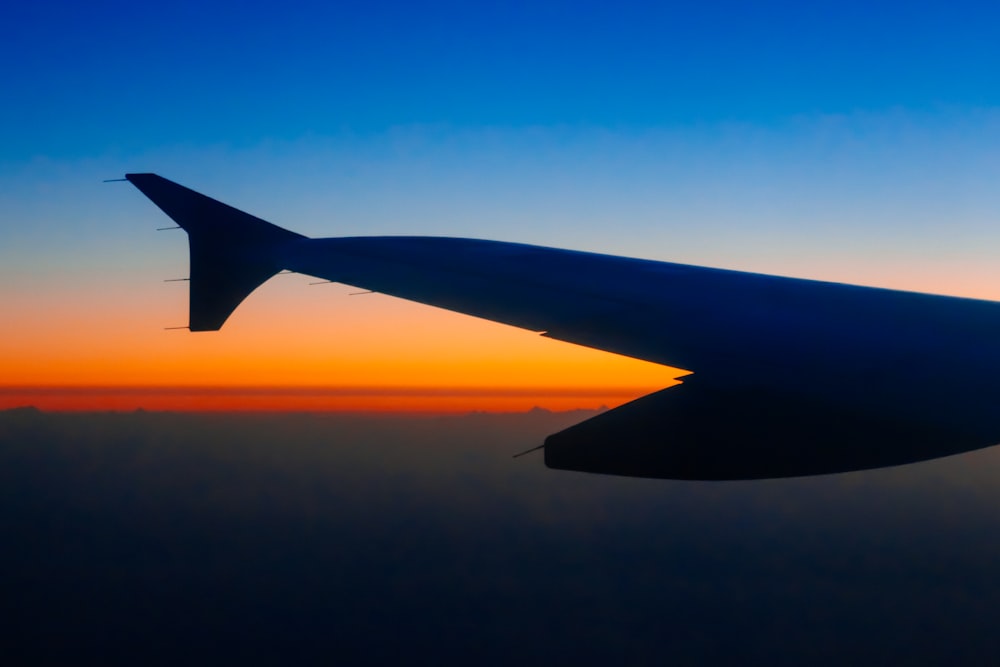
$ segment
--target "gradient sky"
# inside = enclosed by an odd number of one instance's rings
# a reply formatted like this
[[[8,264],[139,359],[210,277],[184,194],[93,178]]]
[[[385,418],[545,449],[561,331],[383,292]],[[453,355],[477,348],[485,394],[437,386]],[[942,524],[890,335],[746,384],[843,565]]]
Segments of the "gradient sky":
[[[500,388],[501,393],[566,390],[577,398],[544,405],[595,407],[610,397],[666,386],[672,370],[552,341],[519,330],[336,285],[311,286],[305,276],[278,276],[245,301],[218,335],[162,330],[186,323],[186,285],[160,282],[187,274],[184,233],[153,231],[170,222],[129,184],[100,182],[133,171],[152,171],[308,236],[414,234],[469,236],[1000,300],[1000,10],[985,3],[687,3],[693,6],[562,3],[315,3],[40,3],[4,7],[0,24],[0,57],[5,66],[0,117],[0,299],[5,323],[0,345],[0,407],[37,401],[10,386],[277,386],[420,390]],[[482,394],[467,396],[462,408],[494,406]]]

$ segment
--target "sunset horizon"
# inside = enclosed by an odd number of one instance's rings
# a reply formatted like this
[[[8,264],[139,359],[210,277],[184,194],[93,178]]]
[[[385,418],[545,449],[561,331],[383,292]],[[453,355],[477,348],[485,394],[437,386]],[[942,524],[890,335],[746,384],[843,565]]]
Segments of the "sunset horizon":
[[[678,383],[669,382],[660,386],[570,387],[452,386],[429,385],[417,386],[398,386],[188,385],[0,385],[0,410],[32,407],[45,411],[128,411],[133,410],[203,412],[304,412],[442,414],[457,414],[471,412],[519,412],[541,409],[555,412],[610,409],[649,393]]]
[[[1000,582],[1000,3],[970,2],[567,2],[563,0],[255,3],[209,0],[103,2],[6,2],[3,14],[4,103],[0,105],[0,611],[4,664],[19,665],[647,665],[995,665]]]

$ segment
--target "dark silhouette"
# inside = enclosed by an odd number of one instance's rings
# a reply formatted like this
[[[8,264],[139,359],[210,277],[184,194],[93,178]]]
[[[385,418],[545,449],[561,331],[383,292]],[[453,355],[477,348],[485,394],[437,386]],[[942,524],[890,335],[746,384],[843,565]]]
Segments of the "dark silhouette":
[[[217,330],[247,294],[279,270],[295,271],[532,330],[548,337],[694,371],[692,382],[641,399],[551,437],[546,444],[546,464],[578,470],[663,478],[736,479],[818,474],[898,464],[981,448],[1000,442],[1000,303],[789,278],[501,242],[456,238],[404,237],[304,238],[153,174],[128,174],[126,178],[188,232],[191,241],[190,330]]]
[[[981,447],[989,438],[970,429],[945,428],[936,420],[915,415],[912,420],[902,421],[844,406],[813,402],[806,396],[762,390],[721,389],[700,383],[696,380],[651,394],[547,437],[544,447],[546,465],[553,468],[640,477],[700,480],[755,479],[831,473],[890,466],[934,458]]]

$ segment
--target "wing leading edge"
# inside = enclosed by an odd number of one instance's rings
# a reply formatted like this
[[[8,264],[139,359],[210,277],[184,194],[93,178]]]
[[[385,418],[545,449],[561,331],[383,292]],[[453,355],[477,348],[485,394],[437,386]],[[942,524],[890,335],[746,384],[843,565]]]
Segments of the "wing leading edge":
[[[1000,348],[1000,303],[829,283],[484,240],[428,237],[366,237],[311,239],[287,231],[149,173],[126,176],[190,234],[192,267],[191,330],[218,329],[242,299],[277,270],[287,269],[532,330],[553,338],[694,371],[691,381],[643,398],[553,436],[546,442],[546,463],[552,467],[665,478],[735,479],[814,474],[890,465],[975,449],[1000,442]]]

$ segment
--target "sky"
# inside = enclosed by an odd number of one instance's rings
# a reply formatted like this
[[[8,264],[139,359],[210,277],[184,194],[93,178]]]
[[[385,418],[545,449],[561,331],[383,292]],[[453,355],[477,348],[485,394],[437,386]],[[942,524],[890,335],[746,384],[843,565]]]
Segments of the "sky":
[[[515,3],[196,3],[40,2],[4,7],[0,24],[0,57],[6,64],[0,111],[0,302],[6,323],[0,341],[0,408],[30,403],[59,409],[161,407],[376,409],[570,409],[611,405],[672,383],[674,370],[553,341],[519,330],[338,285],[314,285],[299,275],[277,276],[252,295],[216,335],[163,329],[186,324],[186,284],[161,282],[187,275],[186,240],[153,205],[126,183],[101,183],[129,172],[155,172],[270,221],[310,236],[420,234],[487,238],[845,282],[1000,300],[1000,46],[994,36],[999,10],[984,3]]]

